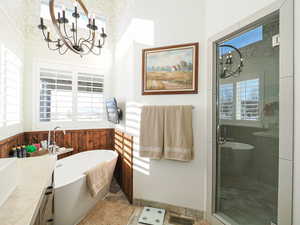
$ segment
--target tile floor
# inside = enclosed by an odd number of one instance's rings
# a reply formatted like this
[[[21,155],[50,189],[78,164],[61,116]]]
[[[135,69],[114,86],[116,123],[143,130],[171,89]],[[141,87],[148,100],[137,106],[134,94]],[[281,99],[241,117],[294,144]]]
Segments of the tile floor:
[[[141,213],[143,208],[141,207],[130,205],[124,194],[120,189],[118,185],[114,180],[111,186],[111,191],[106,197],[104,200],[104,201],[108,201],[112,203],[119,204],[124,204],[128,206],[129,208],[133,208],[133,213],[130,217],[128,223],[125,225],[144,225],[139,223],[138,224],[138,219]],[[165,218],[165,220],[164,225],[174,225],[167,222],[169,221],[170,213],[167,212]],[[207,222],[203,221],[196,221],[194,225],[209,225]],[[112,224],[110,225],[114,225],[116,224]]]
[[[220,189],[219,212],[230,218],[234,220],[236,224],[245,225],[251,225],[270,224],[273,219],[277,217],[276,213],[277,203],[276,201],[277,191],[274,187],[256,181],[248,177],[223,177],[223,181],[222,185]]]

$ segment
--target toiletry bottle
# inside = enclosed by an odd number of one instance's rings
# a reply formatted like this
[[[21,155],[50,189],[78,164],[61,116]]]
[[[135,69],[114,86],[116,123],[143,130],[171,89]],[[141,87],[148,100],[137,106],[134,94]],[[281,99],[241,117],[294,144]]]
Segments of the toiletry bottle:
[[[22,157],[25,158],[27,157],[27,151],[25,145],[23,145],[21,149],[22,149]]]
[[[19,145],[16,149],[17,153],[17,157],[20,158],[22,158],[22,151],[20,146]]]
[[[13,149],[13,157],[17,158],[18,157],[17,152],[17,150],[15,146]]]
[[[13,147],[11,151],[10,152],[10,157],[17,157],[17,154],[16,147]]]

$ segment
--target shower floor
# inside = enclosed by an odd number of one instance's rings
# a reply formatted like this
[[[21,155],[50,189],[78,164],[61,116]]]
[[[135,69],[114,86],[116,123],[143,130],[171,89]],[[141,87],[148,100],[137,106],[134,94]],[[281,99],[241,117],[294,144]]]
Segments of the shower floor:
[[[220,200],[218,204],[219,212],[218,214],[223,217],[231,219],[234,225],[270,225],[273,218],[273,222],[276,217],[277,206],[275,209],[275,207],[277,204],[277,192],[275,188],[270,185],[264,184],[248,177],[224,177],[221,187],[220,194],[221,192]]]

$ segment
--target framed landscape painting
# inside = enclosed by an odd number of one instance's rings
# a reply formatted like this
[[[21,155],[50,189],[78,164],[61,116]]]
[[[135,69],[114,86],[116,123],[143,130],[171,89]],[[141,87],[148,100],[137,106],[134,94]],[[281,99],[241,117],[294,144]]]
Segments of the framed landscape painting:
[[[190,43],[192,44],[187,44],[163,47],[158,48],[144,49],[143,52],[143,66],[142,89],[142,95],[147,95],[179,94],[198,94],[198,55],[199,47],[198,43]]]

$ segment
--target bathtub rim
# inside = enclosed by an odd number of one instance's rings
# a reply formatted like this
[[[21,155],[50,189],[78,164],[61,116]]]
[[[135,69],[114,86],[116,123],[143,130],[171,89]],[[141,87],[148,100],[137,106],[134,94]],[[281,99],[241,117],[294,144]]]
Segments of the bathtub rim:
[[[111,154],[115,157],[110,160],[107,160],[101,161],[101,163],[106,162],[110,162],[118,158],[119,155],[117,151],[113,150],[101,149],[96,149],[94,150],[90,150],[78,153],[71,156],[70,157],[78,155],[80,154],[84,154],[88,152],[92,152],[96,151],[103,152],[103,151],[113,153]],[[63,183],[59,185],[56,184],[55,179],[55,175],[54,178],[54,188],[55,190],[63,188],[68,185],[70,185],[77,182],[78,180],[82,179],[87,176],[84,174],[80,174],[75,178],[71,180],[67,183]],[[60,160],[64,160],[68,158],[70,158],[68,157],[61,159],[56,161],[56,164],[55,169]],[[55,174],[55,171],[54,172]]]

